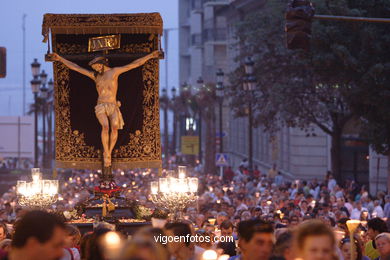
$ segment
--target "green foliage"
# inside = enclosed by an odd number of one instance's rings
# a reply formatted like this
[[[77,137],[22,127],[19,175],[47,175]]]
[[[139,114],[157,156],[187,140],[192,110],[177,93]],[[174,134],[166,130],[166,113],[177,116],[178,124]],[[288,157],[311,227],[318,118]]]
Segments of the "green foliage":
[[[371,142],[379,144],[389,143],[390,130],[384,130],[385,122],[390,115],[389,95],[382,94],[389,92],[389,75],[390,53],[387,49],[390,44],[390,24],[383,24],[359,22],[315,20],[312,26],[311,52],[289,50],[285,47],[284,12],[287,5],[287,0],[278,1],[267,1],[263,9],[247,15],[243,21],[237,25],[237,36],[239,40],[236,48],[240,49],[241,56],[237,57],[237,61],[242,61],[246,55],[252,55],[255,61],[255,72],[258,83],[253,98],[255,105],[254,109],[255,123],[264,125],[266,129],[273,131],[283,125],[301,128],[311,133],[313,123],[330,135],[334,136],[342,132],[344,125],[352,118],[356,119],[362,116],[369,122],[364,129]],[[386,0],[371,1],[355,0],[314,0],[316,14],[353,16],[380,17],[390,17],[390,1]],[[229,94],[233,97],[231,103],[237,116],[242,116],[246,103],[241,85],[244,72],[242,66],[230,75],[232,84]],[[377,150],[381,152],[385,151],[383,145],[376,145]]]

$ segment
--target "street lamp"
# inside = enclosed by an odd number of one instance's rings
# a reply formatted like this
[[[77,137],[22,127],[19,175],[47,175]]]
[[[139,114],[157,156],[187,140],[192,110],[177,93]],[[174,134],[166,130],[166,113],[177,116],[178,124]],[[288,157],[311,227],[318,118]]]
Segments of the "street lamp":
[[[253,74],[254,70],[254,63],[251,57],[249,56],[244,63],[245,73],[246,75],[243,82],[243,88],[248,94],[248,149],[249,147],[248,156],[248,167],[250,172],[252,172],[253,168],[253,136],[252,131],[253,129],[252,124],[253,126],[252,105],[252,98],[256,85],[256,79]]]
[[[216,87],[216,93],[219,104],[219,131],[220,147],[219,152],[222,153],[223,153],[223,139],[222,141],[223,133],[223,124],[222,111],[223,107],[224,89],[223,81],[224,77],[224,73],[221,68],[219,68],[216,73],[217,84]]]
[[[31,63],[31,67],[33,78],[30,82],[33,95],[34,95],[34,167],[37,168],[38,166],[38,124],[37,103],[37,98],[41,82],[38,77],[39,74],[40,64],[37,60],[38,59],[34,59],[33,63]]]
[[[164,88],[162,90],[162,102],[164,105],[164,150],[165,164],[167,168],[168,166],[169,156],[168,145],[169,141],[168,132],[168,101],[167,90],[168,89]]]
[[[47,79],[47,75],[43,69],[40,74],[41,84],[40,93],[40,97],[42,100],[42,129],[43,135],[42,133],[43,138],[42,145],[43,143],[42,156],[42,168],[46,168],[46,103],[48,96],[48,88],[46,85]]]
[[[53,101],[54,83],[52,79],[51,78],[47,84],[48,86],[47,109],[47,113],[48,117],[47,125],[48,123],[48,133],[47,140],[48,138],[47,147],[47,160],[49,168],[53,167],[52,166],[53,153],[52,130],[52,125],[53,119],[52,121]]]
[[[198,157],[199,163],[201,163],[203,154],[202,153],[202,109],[198,104],[198,121],[199,119],[198,126],[199,145],[199,152]],[[197,83],[197,90],[199,93],[202,89],[204,85],[204,81],[202,77],[200,76],[199,76],[196,83]],[[199,102],[198,103],[199,105]]]
[[[171,150],[172,155],[176,154],[176,130],[177,123],[175,109],[176,90],[176,89],[177,88],[173,87],[171,88],[172,98],[172,103],[173,121],[173,130],[172,147],[172,152]]]
[[[33,62],[32,64],[31,62],[31,66],[32,72],[33,77],[38,76],[41,64],[38,62],[36,58],[35,58]]]

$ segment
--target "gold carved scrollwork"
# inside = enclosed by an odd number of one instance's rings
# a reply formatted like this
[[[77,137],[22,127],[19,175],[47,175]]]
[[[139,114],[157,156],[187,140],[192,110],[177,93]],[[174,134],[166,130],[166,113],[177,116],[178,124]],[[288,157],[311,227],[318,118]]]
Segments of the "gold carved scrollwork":
[[[60,43],[57,43],[57,53],[62,54],[62,53],[71,54],[75,54],[86,53],[88,49],[87,46],[79,44]]]
[[[122,49],[127,53],[149,53],[153,51],[153,42],[146,42],[148,43],[134,44],[128,44],[123,46]]]
[[[143,104],[143,125],[142,130],[137,130],[133,133],[130,134],[130,142],[126,145],[120,147],[113,151],[113,157],[118,159],[119,162],[130,159],[152,160],[159,160],[161,155],[160,136],[159,113],[158,86],[158,60],[154,59],[148,61],[143,67],[143,78],[144,86],[143,97],[144,95]],[[120,159],[125,158],[127,159]]]
[[[96,150],[91,146],[86,145],[85,140],[85,135],[77,130],[72,130],[70,119],[70,109],[69,78],[69,69],[61,63],[55,61],[54,68],[54,72],[56,76],[57,88],[55,102],[56,124],[56,160],[63,161],[89,161],[94,157],[97,162],[100,152],[98,149]]]
[[[140,13],[136,14],[45,14],[44,17],[42,27],[42,34],[46,43],[50,30],[55,33],[76,34],[87,34],[118,33],[126,33],[135,34],[139,33],[154,34],[162,35],[162,19],[159,13]]]
[[[85,53],[88,51],[88,47],[84,45],[78,44],[61,43],[57,43],[57,53],[61,54],[63,53],[68,55],[71,54],[78,54]],[[153,42],[149,42],[145,43],[135,44],[131,44],[123,45],[120,50],[126,53],[136,54],[134,53],[149,53],[153,51]]]

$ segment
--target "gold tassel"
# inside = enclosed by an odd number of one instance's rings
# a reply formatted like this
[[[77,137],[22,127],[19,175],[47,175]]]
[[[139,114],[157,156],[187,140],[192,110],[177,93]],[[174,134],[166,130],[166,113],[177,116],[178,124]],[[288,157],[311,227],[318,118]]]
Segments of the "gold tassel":
[[[115,210],[115,205],[110,201],[112,200],[107,200],[109,201],[108,208],[109,213],[110,212]]]
[[[107,213],[106,203],[104,199],[102,210],[102,216],[105,217],[106,217]]]

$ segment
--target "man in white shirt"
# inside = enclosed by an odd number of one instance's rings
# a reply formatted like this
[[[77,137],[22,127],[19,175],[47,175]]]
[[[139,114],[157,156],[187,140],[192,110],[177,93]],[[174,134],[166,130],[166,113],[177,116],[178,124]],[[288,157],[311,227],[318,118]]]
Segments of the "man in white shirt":
[[[384,215],[386,218],[390,218],[390,195],[386,195],[385,198],[384,214]]]
[[[361,220],[360,219],[361,214],[364,210],[365,211],[369,212],[368,211],[366,208],[362,207],[362,205],[361,201],[357,201],[356,203],[355,201],[355,206],[352,211],[351,214],[351,219]]]
[[[379,200],[375,200],[374,203],[374,209],[372,215],[374,217],[383,218],[384,216],[384,212],[380,204]]]
[[[328,187],[329,192],[332,192],[334,188],[337,184],[336,180],[332,177],[334,176],[330,174],[329,176]]]

